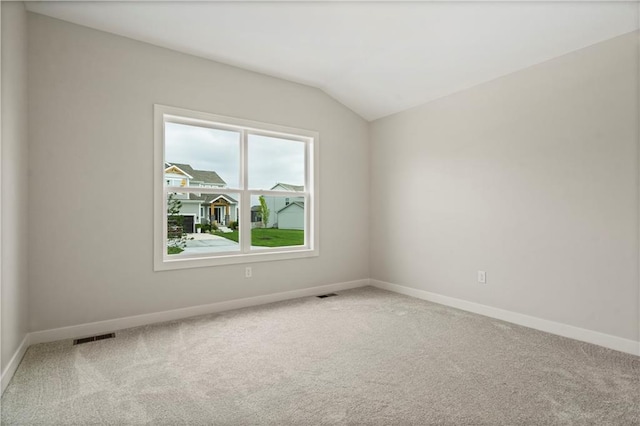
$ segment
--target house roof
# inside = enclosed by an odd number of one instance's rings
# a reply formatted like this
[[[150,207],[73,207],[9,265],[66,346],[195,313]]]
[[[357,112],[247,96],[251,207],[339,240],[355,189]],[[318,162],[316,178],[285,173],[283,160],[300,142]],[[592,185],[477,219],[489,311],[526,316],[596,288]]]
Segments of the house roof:
[[[165,163],[165,175],[168,171],[170,173],[181,174],[193,180],[193,176],[189,174],[176,165],[172,165],[167,163]]]
[[[186,164],[178,163],[170,163],[170,164],[179,168],[179,169],[192,176],[195,181],[211,184],[226,185],[226,182],[214,171],[197,170],[193,169],[190,165]]]
[[[237,200],[227,194],[201,194],[189,193],[189,200],[197,201],[201,201],[203,205],[211,203],[217,199],[223,197],[233,204],[237,204]]]
[[[304,186],[302,185],[293,185],[279,182],[270,189],[272,190],[279,186],[283,187],[285,191],[286,190],[288,191],[303,192],[304,190]]]
[[[288,208],[294,205],[295,205],[303,209],[304,209],[304,202],[300,202],[296,201],[285,206],[276,212],[278,213],[278,214]]]
[[[237,200],[227,194],[221,194],[216,197],[214,196],[212,200],[210,202],[212,203],[219,199],[219,198],[223,198],[233,204],[237,204]],[[214,195],[216,194],[211,194]]]

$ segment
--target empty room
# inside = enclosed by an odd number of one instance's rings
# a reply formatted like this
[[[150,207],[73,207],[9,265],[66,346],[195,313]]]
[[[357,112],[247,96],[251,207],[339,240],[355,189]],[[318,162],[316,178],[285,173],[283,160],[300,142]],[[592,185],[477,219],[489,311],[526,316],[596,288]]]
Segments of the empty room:
[[[1,181],[0,422],[5,425],[640,425],[640,3],[623,1],[467,2],[326,2],[1,1],[0,177]]]

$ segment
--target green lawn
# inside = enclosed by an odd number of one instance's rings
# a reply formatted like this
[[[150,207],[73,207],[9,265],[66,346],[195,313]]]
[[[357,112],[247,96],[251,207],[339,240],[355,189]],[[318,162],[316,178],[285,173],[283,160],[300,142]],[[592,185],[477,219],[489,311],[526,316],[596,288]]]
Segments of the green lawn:
[[[254,228],[256,229],[252,229],[252,246],[273,247],[304,245],[304,230],[294,230]],[[236,242],[238,242],[238,232],[237,230],[230,233],[223,233],[216,230],[215,234]]]
[[[178,254],[184,251],[182,248],[173,246],[169,246],[171,247],[167,247],[167,251],[169,255]]]

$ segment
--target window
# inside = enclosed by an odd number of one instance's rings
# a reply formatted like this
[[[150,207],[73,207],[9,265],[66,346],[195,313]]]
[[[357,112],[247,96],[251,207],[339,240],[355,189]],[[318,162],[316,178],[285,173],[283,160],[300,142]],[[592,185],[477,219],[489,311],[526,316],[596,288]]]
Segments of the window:
[[[155,138],[154,259],[155,270],[163,270],[318,256],[318,205],[317,170],[318,134],[314,132],[226,117],[176,108],[155,105]]]

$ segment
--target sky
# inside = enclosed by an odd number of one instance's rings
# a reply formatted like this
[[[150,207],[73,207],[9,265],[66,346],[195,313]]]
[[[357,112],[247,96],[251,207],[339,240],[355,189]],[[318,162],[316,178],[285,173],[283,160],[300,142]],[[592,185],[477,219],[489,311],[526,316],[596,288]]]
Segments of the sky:
[[[172,123],[165,123],[165,162],[189,164],[196,170],[215,171],[226,182],[228,187],[235,188],[239,187],[240,134],[236,132]],[[277,182],[295,185],[304,185],[304,143],[288,140],[262,136],[249,135],[248,143],[249,183],[250,189],[271,189]]]

